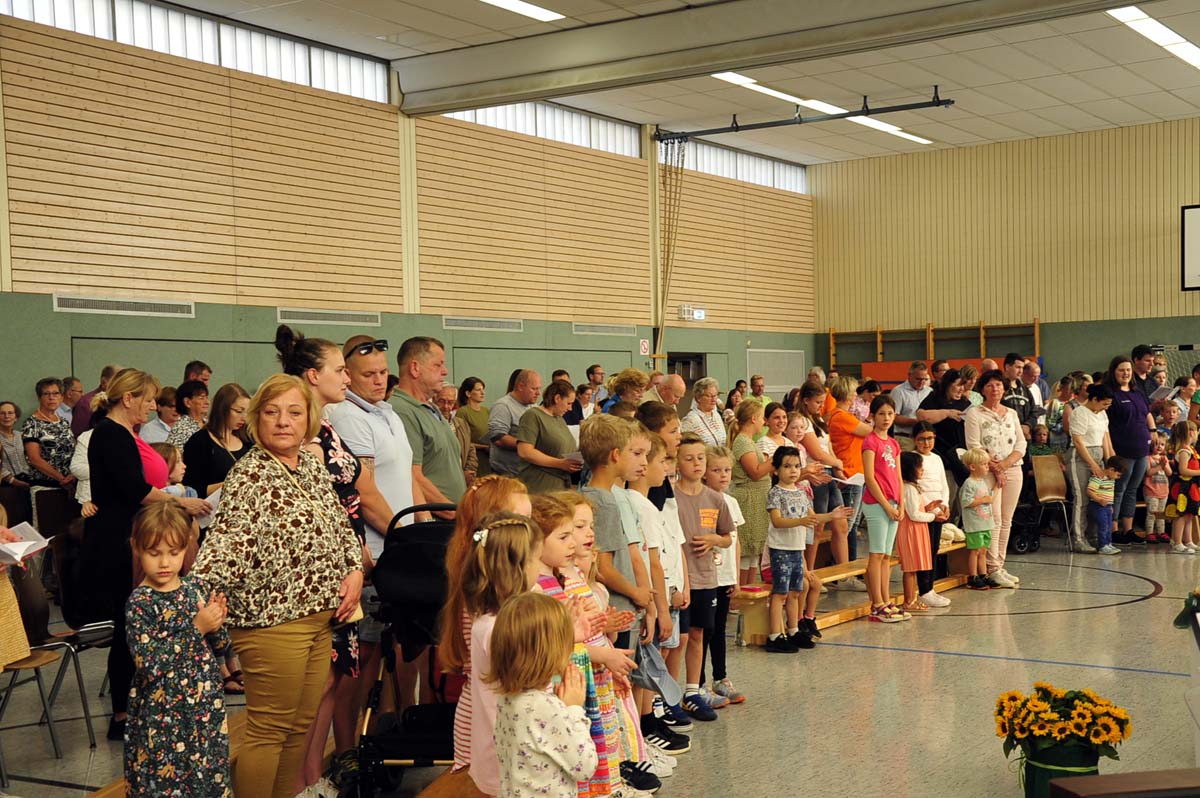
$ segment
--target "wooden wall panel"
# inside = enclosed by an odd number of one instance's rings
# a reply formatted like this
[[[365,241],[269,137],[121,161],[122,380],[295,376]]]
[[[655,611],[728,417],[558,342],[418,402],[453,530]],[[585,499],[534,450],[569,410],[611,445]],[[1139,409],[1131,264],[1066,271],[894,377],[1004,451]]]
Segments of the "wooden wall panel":
[[[556,320],[593,320],[617,323],[647,323],[650,319],[648,210],[645,163],[641,161],[439,117],[417,120],[417,146],[422,312]]]
[[[14,290],[29,292],[78,291],[97,294],[141,293],[216,302],[401,310],[399,174],[395,111],[387,106],[304,88],[4,17],[0,21],[0,77],[3,89]]]
[[[1200,294],[1180,292],[1179,206],[1200,202],[1200,118],[926,153],[809,166],[807,179],[815,201],[817,289],[820,296],[819,327],[847,330],[978,324],[1079,321],[1192,315],[1200,312]]]
[[[668,300],[670,326],[729,328],[789,332],[812,332],[814,328],[812,197],[694,172],[684,172],[675,263]],[[681,304],[701,305],[708,311],[707,321],[700,323],[677,321],[677,307]]]

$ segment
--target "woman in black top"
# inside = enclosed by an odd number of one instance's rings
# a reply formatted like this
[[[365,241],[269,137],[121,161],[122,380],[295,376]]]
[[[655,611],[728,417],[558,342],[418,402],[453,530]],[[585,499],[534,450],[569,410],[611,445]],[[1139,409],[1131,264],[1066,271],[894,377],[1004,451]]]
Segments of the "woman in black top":
[[[969,475],[969,471],[959,458],[958,449],[966,449],[964,417],[972,402],[964,395],[964,388],[959,370],[949,369],[932,391],[922,402],[917,413],[917,419],[933,425],[937,434],[934,450],[942,460],[948,473],[952,474],[957,485],[961,486]]]
[[[130,535],[134,516],[142,506],[158,501],[177,501],[193,518],[212,511],[204,500],[173,497],[149,484],[144,475],[140,447],[150,448],[133,433],[135,427],[146,422],[154,408],[159,385],[151,375],[137,369],[123,369],[113,376],[99,406],[107,409],[107,416],[95,426],[88,449],[93,499],[98,509],[96,514],[87,519],[80,555],[82,591],[96,618],[114,621],[114,635],[108,658],[113,715],[107,735],[110,740],[123,740],[133,664],[125,636],[125,603],[133,588],[132,558]]]
[[[183,457],[186,468],[183,484],[193,488],[200,497],[207,497],[220,488],[229,470],[249,449],[245,429],[245,419],[250,400],[248,393],[239,384],[231,383],[222,386],[213,397],[208,420],[204,426],[190,437],[183,448]]]

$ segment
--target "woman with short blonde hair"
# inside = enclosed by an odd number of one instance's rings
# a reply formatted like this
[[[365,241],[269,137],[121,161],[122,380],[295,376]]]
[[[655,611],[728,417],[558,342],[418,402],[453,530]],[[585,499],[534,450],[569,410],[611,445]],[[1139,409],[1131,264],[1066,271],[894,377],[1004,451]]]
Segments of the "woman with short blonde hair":
[[[634,368],[626,368],[609,379],[606,385],[610,395],[602,407],[602,412],[608,412],[613,405],[620,401],[627,401],[635,405],[639,404],[643,395],[650,383],[650,378],[646,373]]]

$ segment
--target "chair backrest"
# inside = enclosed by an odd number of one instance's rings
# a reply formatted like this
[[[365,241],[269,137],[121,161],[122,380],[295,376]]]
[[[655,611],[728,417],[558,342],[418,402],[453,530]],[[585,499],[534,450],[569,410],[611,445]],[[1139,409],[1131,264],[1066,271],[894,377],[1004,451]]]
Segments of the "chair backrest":
[[[37,510],[39,532],[45,537],[65,533],[73,520],[80,517],[80,505],[66,491],[59,489],[50,489],[36,491],[33,496],[33,500],[36,504]]]
[[[89,612],[82,599],[83,594],[80,584],[82,565],[79,557],[84,519],[78,518],[70,523],[65,533],[57,535],[50,540],[50,547],[59,581],[59,594],[63,620],[72,628],[76,629],[98,619],[95,612]]]
[[[30,657],[30,650],[16,597],[7,573],[0,575],[0,669],[9,664]]]
[[[1040,455],[1032,457],[1033,473],[1039,503],[1056,502],[1065,502],[1067,498],[1067,488],[1061,460],[1055,455]]]
[[[31,522],[32,518],[29,489],[4,484],[0,489],[0,504],[4,509],[7,515],[7,525],[11,527],[23,522]]]

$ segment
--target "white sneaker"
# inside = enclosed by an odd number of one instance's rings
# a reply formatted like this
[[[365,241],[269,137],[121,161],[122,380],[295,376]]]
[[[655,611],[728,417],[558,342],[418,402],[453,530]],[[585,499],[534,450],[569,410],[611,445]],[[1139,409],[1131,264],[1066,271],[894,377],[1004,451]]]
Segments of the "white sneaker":
[[[855,577],[851,577],[843,580],[838,583],[839,590],[844,590],[856,592],[867,592],[867,588],[865,584],[862,580]]]
[[[1186,543],[1182,544],[1193,552],[1196,552],[1199,548],[1193,543]]]
[[[1016,576],[1007,571],[1006,568],[1000,568],[1001,572],[1011,581],[1017,584],[1020,584],[1020,579]]]
[[[646,746],[649,753],[650,770],[653,774],[661,779],[669,777],[673,775],[674,766],[662,758],[667,756],[652,746]]]
[[[1172,553],[1176,554],[1187,555],[1194,555],[1195,551],[1186,547],[1185,545],[1179,544],[1172,547]]]
[[[1114,546],[1110,544],[1099,549],[1099,553],[1105,555],[1111,555],[1118,554],[1122,551]]]
[[[610,793],[611,798],[648,798],[653,794],[649,792],[636,789],[629,785],[622,783],[613,788]]]
[[[1082,553],[1096,553],[1096,548],[1091,545],[1086,539],[1075,539],[1073,545],[1075,551]]]
[[[1016,588],[1016,583],[1006,577],[1003,570],[997,570],[992,572],[987,576],[998,585],[1003,588]]]
[[[678,763],[677,758],[654,746],[647,746],[648,749],[652,749],[651,754],[651,762],[660,762],[667,767],[673,770],[677,767]]]
[[[920,598],[923,602],[930,607],[946,607],[950,605],[952,601],[932,590],[920,596]]]

